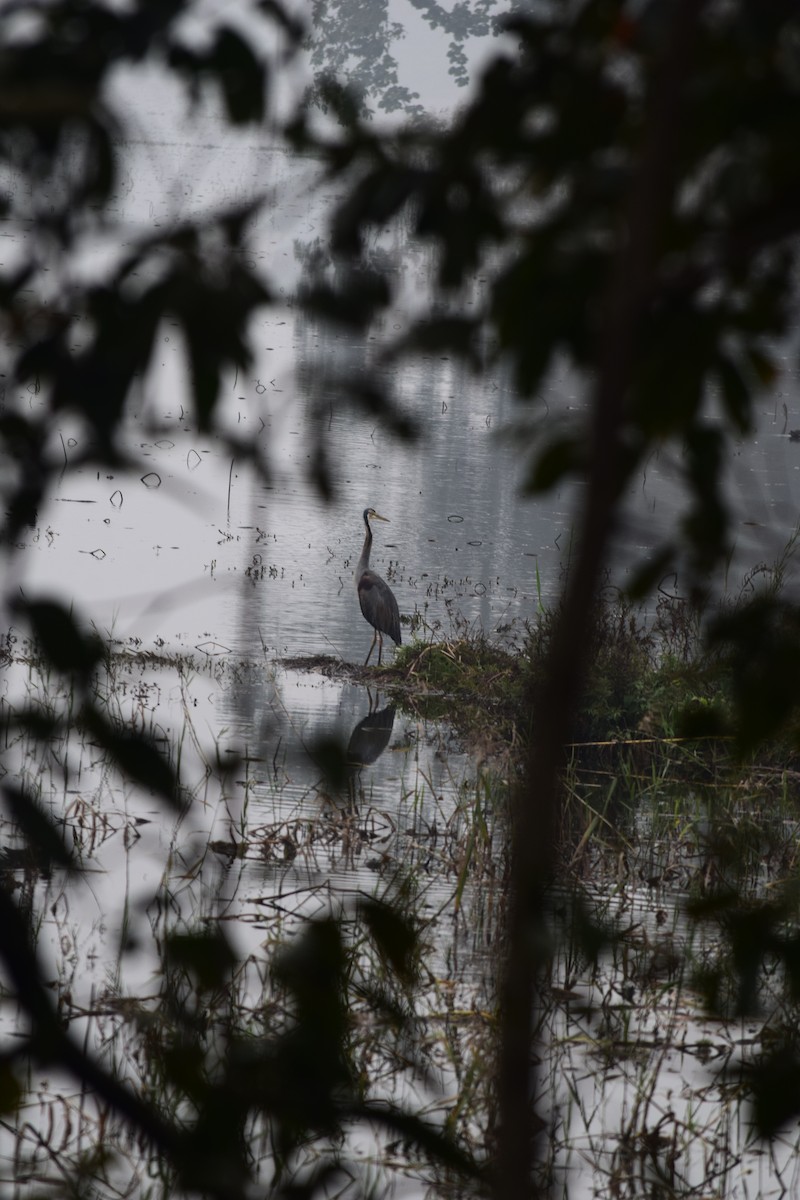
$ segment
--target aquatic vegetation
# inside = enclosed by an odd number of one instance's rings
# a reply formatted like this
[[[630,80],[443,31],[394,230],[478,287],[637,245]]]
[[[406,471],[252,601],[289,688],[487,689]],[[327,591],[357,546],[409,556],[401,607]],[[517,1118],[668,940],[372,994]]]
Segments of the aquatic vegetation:
[[[27,708],[3,710],[6,757],[97,893],[110,863],[128,879],[121,909],[103,901],[103,925],[119,920],[119,947],[110,961],[102,928],[89,935],[93,953],[108,962],[104,980],[87,973],[83,885],[61,866],[56,849],[37,857],[38,829],[9,812],[2,870],[39,913],[38,942],[56,932],[53,984],[61,1021],[99,1049],[110,1073],[149,1099],[154,1127],[186,1139],[165,1156],[157,1141],[131,1146],[126,1123],[107,1100],[89,1106],[67,1079],[50,1072],[35,1122],[23,1086],[5,1117],[21,1197],[26,1179],[66,1171],[104,1195],[145,1176],[164,1196],[223,1166],[265,1186],[340,1176],[359,1188],[402,1175],[446,1195],[481,1183],[492,1145],[497,1018],[496,967],[506,895],[510,788],[519,784],[535,709],[537,656],[546,652],[550,618],[542,612],[538,626],[514,630],[515,650],[479,636],[407,646],[379,675],[395,706],[431,738],[435,757],[394,805],[378,798],[364,782],[338,796],[311,754],[301,783],[293,757],[276,733],[271,753],[208,741],[201,696],[262,686],[263,663],[128,643],[100,647],[85,684],[55,670],[33,642],[7,644],[5,659]],[[732,736],[686,733],[699,709],[732,714],[731,662],[694,620],[670,607],[646,624],[611,594],[598,618],[587,698],[569,754],[548,909],[550,966],[541,986],[537,1021],[544,1052],[537,1109],[548,1140],[538,1171],[568,1189],[588,1160],[605,1186],[630,1197],[657,1176],[689,1194],[711,1170],[722,1189],[732,1186],[732,1160],[757,1153],[752,1122],[783,1127],[793,1111],[773,1082],[780,1060],[791,1066],[797,1003],[793,953],[800,921],[797,852],[800,835],[800,779],[786,742],[744,757]],[[165,825],[140,781],[124,783],[81,714],[86,692],[111,728],[140,729],[180,775],[186,805]],[[29,753],[39,732],[19,716],[35,707],[48,715],[51,755],[46,763]],[[679,1102],[668,1087],[677,1060],[690,1079]],[[400,725],[384,754],[409,749]],[[790,1160],[777,1157],[774,1178],[786,1179]],[[274,1083],[302,1073],[300,1091]],[[142,887],[139,863],[156,872]]]

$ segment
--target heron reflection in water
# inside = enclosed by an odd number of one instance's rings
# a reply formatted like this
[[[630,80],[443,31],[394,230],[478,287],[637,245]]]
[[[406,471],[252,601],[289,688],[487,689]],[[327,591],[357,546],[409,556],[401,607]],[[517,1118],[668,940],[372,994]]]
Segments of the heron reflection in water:
[[[362,614],[375,630],[370,648],[364,666],[368,664],[377,639],[378,645],[378,665],[381,665],[383,634],[389,635],[397,645],[401,645],[401,635],[398,605],[394,595],[385,580],[368,567],[373,537],[370,525],[370,519],[389,522],[372,508],[366,508],[363,513],[366,535],[362,551],[356,570],[356,587]]]
[[[351,733],[346,752],[349,800],[353,810],[357,811],[359,798],[362,794],[360,778],[363,769],[374,764],[387,748],[391,739],[396,711],[395,704],[389,704],[380,709],[376,706],[380,703],[380,693],[373,699],[371,692],[367,689],[370,705],[368,714],[360,720]]]
[[[373,708],[354,728],[350,736],[346,752],[346,760],[349,770],[356,772],[376,762],[386,749],[391,738],[396,711],[395,704],[390,704],[379,710]]]

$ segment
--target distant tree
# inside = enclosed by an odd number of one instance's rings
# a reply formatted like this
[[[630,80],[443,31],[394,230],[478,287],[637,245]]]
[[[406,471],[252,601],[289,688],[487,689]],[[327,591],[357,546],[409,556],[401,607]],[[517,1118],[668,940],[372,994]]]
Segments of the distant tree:
[[[308,41],[309,57],[315,78],[310,95],[317,103],[326,108],[324,81],[329,78],[347,79],[361,96],[365,116],[373,103],[386,112],[401,112],[406,116],[422,116],[425,110],[419,103],[419,94],[400,84],[397,60],[393,52],[393,43],[403,38],[406,33],[401,22],[389,19],[389,5],[378,0],[369,6],[344,2],[331,4],[316,0],[312,7]]]
[[[426,116],[419,94],[400,83],[401,72],[393,44],[407,37],[406,25],[397,17],[403,14],[402,8],[393,7],[391,19],[388,0],[374,0],[368,6],[356,0],[312,0],[307,41],[309,59],[315,78],[310,94],[317,103],[326,108],[326,82],[335,81],[341,85],[346,82],[366,118],[375,111],[401,114],[406,120]],[[413,30],[414,54],[418,53],[421,36],[420,22],[434,34],[426,48],[431,53],[440,47],[443,35],[447,36],[447,74],[458,87],[466,87],[470,79],[465,43],[497,35],[508,7],[497,0],[442,5],[435,0],[408,0],[406,16],[418,27]]]

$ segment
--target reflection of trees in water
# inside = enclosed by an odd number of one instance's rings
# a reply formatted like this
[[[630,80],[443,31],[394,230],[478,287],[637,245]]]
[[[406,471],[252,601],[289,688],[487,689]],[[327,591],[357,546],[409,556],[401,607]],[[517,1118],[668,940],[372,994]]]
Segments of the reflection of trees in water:
[[[339,4],[324,0],[314,0],[310,25],[312,31],[309,41],[310,60],[316,76],[332,75],[340,82],[349,84],[362,95],[365,111],[375,106],[385,112],[403,111],[406,116],[423,116],[426,110],[418,103],[419,95],[400,84],[397,60],[391,51],[392,44],[406,37],[405,24],[389,18],[388,0],[372,0],[368,5],[361,0],[340,0]],[[464,45],[467,40],[492,36],[498,32],[497,0],[476,0],[446,8],[435,0],[409,0],[412,6],[432,32],[442,34],[449,38],[447,53],[449,75],[457,86],[466,86],[469,80],[468,63]],[[314,102],[325,108],[319,89],[316,85],[311,93]]]

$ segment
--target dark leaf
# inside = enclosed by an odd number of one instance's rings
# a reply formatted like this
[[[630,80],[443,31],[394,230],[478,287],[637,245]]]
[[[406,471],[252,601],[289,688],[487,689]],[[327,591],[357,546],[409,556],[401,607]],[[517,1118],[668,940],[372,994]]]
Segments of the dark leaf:
[[[730,669],[734,703],[735,735],[740,752],[752,750],[778,731],[796,710],[799,702],[797,681],[800,676],[800,610],[774,596],[764,595],[718,618],[709,629],[710,644],[725,653]]]
[[[282,951],[275,960],[274,971],[276,979],[287,988],[294,1001],[296,1015],[300,1021],[315,1021],[319,1018],[327,1025],[330,1017],[337,1027],[342,1019],[340,1010],[343,1003],[347,960],[338,923],[332,919],[321,919],[310,923],[300,937]]]
[[[42,741],[46,742],[64,730],[63,726],[59,719],[51,715],[40,706],[15,710],[11,719],[12,723],[27,730]]]
[[[208,1091],[208,1078],[205,1052],[201,1042],[197,1040],[190,1042],[184,1039],[168,1045],[159,1052],[169,1086],[179,1088],[196,1102],[202,1102]]]
[[[326,441],[322,438],[317,436],[313,445],[308,470],[309,479],[317,491],[322,500],[328,503],[333,500],[335,493],[334,485],[326,451]]]
[[[766,1055],[748,1071],[748,1080],[752,1095],[753,1118],[758,1134],[763,1137],[775,1137],[786,1124],[794,1121],[800,1111],[800,1061],[795,1046],[787,1045]]]
[[[82,713],[82,720],[100,746],[105,749],[121,772],[135,782],[160,796],[181,812],[185,806],[179,795],[177,778],[171,765],[151,739],[142,733],[132,732],[110,722],[98,709],[91,705],[86,705]]]
[[[351,381],[343,381],[341,385],[357,409],[370,416],[377,417],[395,436],[410,442],[417,438],[419,431],[416,422],[397,408],[382,389],[372,380],[359,379]]]
[[[399,906],[374,899],[360,901],[359,913],[371,936],[382,958],[388,963],[403,982],[412,983],[417,973],[417,956],[419,944],[415,925],[409,914],[400,910]]]
[[[218,399],[221,377],[219,359],[213,351],[209,353],[209,343],[204,339],[200,341],[199,330],[193,329],[188,351],[193,395],[198,427],[201,432],[208,432],[212,426],[212,420]]]
[[[0,1059],[0,1114],[7,1116],[17,1112],[23,1097],[23,1092],[14,1070],[11,1058],[3,1055]]]
[[[731,724],[729,716],[721,706],[704,704],[690,700],[676,716],[676,732],[681,738],[694,739],[724,738],[731,736]]]
[[[202,990],[216,990],[226,985],[238,960],[222,928],[217,926],[207,932],[199,933],[172,933],[168,935],[166,944],[168,959],[171,964],[183,968],[192,975]]]
[[[26,616],[30,622],[34,636],[46,656],[57,669],[66,672],[75,672],[85,677],[97,664],[103,655],[103,645],[96,636],[84,634],[76,624],[70,611],[57,601],[29,601],[19,600],[15,606],[17,611]]]
[[[737,364],[731,357],[722,356],[717,360],[716,368],[725,409],[735,430],[741,433],[747,432],[750,426],[751,414],[751,394],[746,382]]]
[[[299,298],[301,303],[315,314],[356,329],[364,328],[374,319],[378,311],[386,307],[392,299],[386,278],[376,272],[360,271],[348,273],[335,288],[322,283],[301,291]]]
[[[292,945],[281,951],[275,961],[274,974],[276,981],[287,990],[293,1022],[274,1050],[274,1070],[281,1086],[280,1104],[283,1117],[300,1126],[332,1127],[341,1118],[342,1102],[350,1089],[350,1070],[344,1053],[350,1022],[345,998],[348,961],[338,923],[330,918],[313,921]]]
[[[420,177],[420,172],[404,166],[395,167],[385,163],[372,170],[357,184],[352,188],[345,201],[341,203],[335,214],[332,227],[332,240],[334,249],[343,253],[354,253],[360,249],[362,239],[368,227],[384,224],[398,213],[415,193]]]
[[[437,353],[451,352],[468,363],[476,371],[480,369],[483,360],[478,348],[479,324],[474,318],[459,316],[430,318],[417,322],[400,344],[399,350],[407,350]]]
[[[613,927],[602,922],[596,913],[590,909],[579,895],[570,909],[570,936],[576,946],[580,947],[589,962],[596,965],[602,953],[615,944],[616,936]]]
[[[574,437],[566,435],[552,441],[539,455],[535,461],[531,475],[528,481],[527,490],[536,493],[546,491],[558,483],[567,475],[585,467],[584,446]]]
[[[728,525],[728,515],[721,489],[721,472],[726,435],[720,430],[707,424],[691,424],[686,432],[684,465],[692,499],[692,506],[682,523],[691,551],[695,568],[702,573],[714,565],[725,550]]]
[[[31,794],[19,788],[6,784],[3,788],[3,796],[9,807],[14,820],[32,848],[36,853],[48,866],[52,864],[72,871],[76,866],[73,856],[67,847],[60,831],[51,817]]]
[[[668,544],[657,551],[655,555],[647,562],[638,567],[626,589],[627,594],[634,600],[644,599],[652,594],[669,571],[675,557],[675,546]]]
[[[228,118],[232,124],[259,123],[264,119],[266,77],[264,64],[257,58],[251,46],[243,37],[230,27],[223,27],[218,34],[216,42],[208,58],[208,69],[217,75],[224,99]]]
[[[419,1147],[435,1160],[451,1167],[468,1178],[480,1179],[483,1173],[481,1164],[440,1127],[394,1105],[367,1102],[353,1106],[351,1114],[357,1118],[369,1120],[400,1135],[403,1140]]]
[[[332,791],[339,791],[345,788],[352,772],[348,764],[346,750],[343,742],[333,737],[321,736],[314,741],[308,748],[309,756],[317,767],[323,773],[326,784]]]

